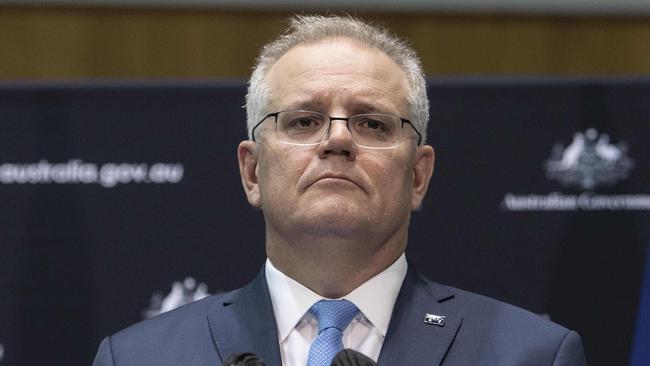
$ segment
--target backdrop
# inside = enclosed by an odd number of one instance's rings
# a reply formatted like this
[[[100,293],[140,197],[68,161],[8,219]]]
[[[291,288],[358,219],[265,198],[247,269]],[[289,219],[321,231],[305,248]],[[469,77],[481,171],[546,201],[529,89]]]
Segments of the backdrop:
[[[0,83],[0,344],[0,365],[90,365],[100,339],[134,322],[200,297],[244,285],[260,270],[265,258],[262,213],[249,207],[241,190],[235,148],[245,136],[244,81],[180,81],[86,81],[78,83]],[[436,169],[424,207],[413,215],[407,255],[432,279],[518,305],[581,332],[590,365],[650,365],[647,346],[650,342],[650,272],[644,276],[647,244],[650,240],[650,79],[463,78],[430,80],[431,120],[429,141],[437,151]]]

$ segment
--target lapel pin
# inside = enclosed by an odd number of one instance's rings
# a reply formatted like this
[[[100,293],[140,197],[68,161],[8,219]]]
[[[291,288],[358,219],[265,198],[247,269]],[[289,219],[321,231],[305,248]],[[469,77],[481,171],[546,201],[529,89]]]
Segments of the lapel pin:
[[[426,313],[425,312],[424,323],[432,325],[436,325],[438,326],[443,327],[445,323],[445,316],[438,315]]]

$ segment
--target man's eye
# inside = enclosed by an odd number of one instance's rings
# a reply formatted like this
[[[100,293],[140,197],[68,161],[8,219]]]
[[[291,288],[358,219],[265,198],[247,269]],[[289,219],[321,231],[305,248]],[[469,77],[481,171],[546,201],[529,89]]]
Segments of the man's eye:
[[[368,128],[374,129],[378,129],[382,128],[382,124],[378,121],[374,120],[368,120],[366,123]]]
[[[359,127],[365,129],[374,130],[378,132],[387,130],[387,128],[386,124],[381,121],[373,119],[364,119],[359,125]]]
[[[314,128],[318,126],[318,122],[312,118],[304,117],[300,118],[298,118],[293,120],[289,125],[291,128],[302,129],[309,129]]]

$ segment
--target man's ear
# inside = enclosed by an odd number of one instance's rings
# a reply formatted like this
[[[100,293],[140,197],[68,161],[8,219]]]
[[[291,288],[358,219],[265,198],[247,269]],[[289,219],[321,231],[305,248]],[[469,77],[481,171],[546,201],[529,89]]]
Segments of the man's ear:
[[[237,152],[241,179],[244,191],[250,204],[254,207],[259,208],[261,204],[257,173],[258,157],[257,146],[255,142],[248,140],[240,142]]]
[[[435,158],[435,153],[433,147],[429,145],[425,145],[417,148],[415,154],[412,199],[411,205],[413,210],[419,209],[428,189],[429,183],[434,170]]]

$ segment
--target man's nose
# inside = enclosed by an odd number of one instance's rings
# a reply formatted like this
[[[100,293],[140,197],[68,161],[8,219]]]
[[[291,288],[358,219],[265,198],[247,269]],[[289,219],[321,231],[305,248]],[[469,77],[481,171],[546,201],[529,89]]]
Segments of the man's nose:
[[[351,132],[348,128],[348,124],[346,120],[332,120],[328,133],[326,136],[324,141],[319,144],[318,149],[319,156],[322,158],[332,155],[341,155],[346,156],[348,160],[356,160],[356,146],[353,141]]]

